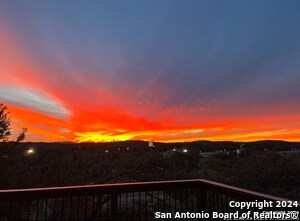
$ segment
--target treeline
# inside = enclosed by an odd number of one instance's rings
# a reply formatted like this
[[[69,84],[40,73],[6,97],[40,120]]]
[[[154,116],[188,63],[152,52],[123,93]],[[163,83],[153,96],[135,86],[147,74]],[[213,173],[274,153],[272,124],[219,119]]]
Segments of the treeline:
[[[6,144],[0,147],[0,189],[46,187],[76,185],[109,183],[145,181],[203,178],[273,195],[300,200],[300,180],[297,176],[300,172],[300,161],[299,154],[293,153],[284,155],[277,152],[279,150],[290,150],[298,148],[299,143],[277,142],[272,141],[251,143],[223,142],[201,142],[166,144],[162,143],[155,143],[156,147],[151,149],[146,142],[117,142],[102,144],[42,143],[24,143],[17,146]],[[200,153],[211,150],[220,152],[204,158]],[[188,148],[188,152],[172,151],[174,149]],[[243,151],[239,155],[235,150],[242,147]],[[170,150],[173,153],[166,156],[165,152]],[[30,148],[34,152],[27,152]]]

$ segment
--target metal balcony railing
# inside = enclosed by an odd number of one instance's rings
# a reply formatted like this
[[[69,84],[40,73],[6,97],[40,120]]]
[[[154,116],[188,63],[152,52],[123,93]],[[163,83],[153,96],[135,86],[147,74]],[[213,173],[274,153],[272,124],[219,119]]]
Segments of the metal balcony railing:
[[[223,212],[232,212],[239,209],[229,207],[229,201],[253,201],[257,200],[278,201],[284,201],[284,199],[279,198],[206,180],[199,179],[197,180],[165,181],[153,182],[131,183],[78,186],[67,187],[7,190],[0,191],[0,220],[128,220],[132,221],[137,220],[155,220],[155,212],[163,212],[168,213],[183,212],[200,213],[216,211]]]

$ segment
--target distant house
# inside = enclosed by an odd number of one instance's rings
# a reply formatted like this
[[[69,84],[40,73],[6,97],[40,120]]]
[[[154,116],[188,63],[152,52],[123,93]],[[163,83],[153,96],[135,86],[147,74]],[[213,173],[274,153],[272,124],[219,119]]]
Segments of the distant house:
[[[217,153],[215,152],[200,152],[200,156],[206,158],[211,156]]]
[[[148,147],[155,147],[154,142],[152,141],[148,141]]]

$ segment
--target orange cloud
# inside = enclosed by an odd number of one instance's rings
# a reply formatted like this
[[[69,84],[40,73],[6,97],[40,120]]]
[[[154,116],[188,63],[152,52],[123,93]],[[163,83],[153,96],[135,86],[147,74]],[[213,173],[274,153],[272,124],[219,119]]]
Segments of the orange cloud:
[[[134,85],[127,82],[115,82],[111,88],[108,79],[96,77],[92,75],[87,78],[86,73],[74,72],[52,64],[44,63],[40,64],[38,59],[28,52],[10,32],[6,27],[0,27],[0,47],[2,52],[0,56],[0,70],[1,74],[0,85],[5,90],[10,86],[31,89],[38,92],[42,92],[71,113],[67,118],[61,118],[50,114],[52,110],[44,111],[39,108],[30,107],[15,99],[8,99],[7,104],[11,113],[15,136],[22,127],[28,127],[27,141],[59,141],[96,142],[135,139],[170,142],[175,141],[214,140],[228,140],[245,141],[267,139],[280,139],[294,141],[300,141],[300,114],[271,114],[231,116],[222,115],[222,102],[217,106],[219,114],[214,114],[210,109],[203,107],[196,103],[192,105],[166,105],[169,95],[175,92],[171,89],[156,85],[150,82],[142,85]]]

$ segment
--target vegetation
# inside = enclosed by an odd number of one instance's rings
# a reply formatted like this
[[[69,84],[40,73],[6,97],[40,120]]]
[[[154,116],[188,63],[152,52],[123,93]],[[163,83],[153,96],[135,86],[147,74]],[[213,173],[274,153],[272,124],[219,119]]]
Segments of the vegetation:
[[[11,129],[10,124],[11,126],[11,120],[8,115],[9,115],[9,112],[7,110],[7,106],[1,103],[0,106],[0,142],[8,142],[11,135]],[[23,130],[18,136],[15,142],[16,143],[18,143],[24,140],[26,136],[27,129],[25,128],[23,128]]]
[[[240,157],[229,155],[223,153],[216,155],[205,162],[201,162],[204,169],[203,177],[221,182],[272,195],[279,196],[290,199],[300,199],[300,181],[297,176],[300,172],[300,154],[298,153],[281,154],[277,152],[268,150],[260,151],[246,150]]]
[[[299,154],[293,152],[286,154],[264,148],[254,150],[247,147],[251,147],[253,143],[247,143],[241,154],[237,154],[234,148],[229,149],[225,142],[226,152],[222,146],[222,142],[209,142],[204,145],[200,141],[198,146],[194,143],[176,144],[158,144],[155,151],[147,147],[147,142],[136,142],[123,142],[96,144],[22,143],[15,148],[9,148],[8,157],[1,155],[0,166],[0,189],[23,188],[75,185],[145,181],[204,178],[260,192],[292,199],[300,200],[300,180],[296,178],[300,172],[300,161]],[[219,151],[211,152],[211,156],[203,157],[202,153],[208,146],[219,146]],[[173,150],[174,145],[178,149],[166,157],[166,151]],[[187,154],[180,151],[183,147],[188,149]],[[240,143],[232,143],[233,146],[240,146]],[[33,149],[34,153],[28,153],[28,149]],[[269,143],[265,141],[265,146],[271,147]],[[299,144],[290,145],[298,148]],[[292,143],[286,143],[287,147]]]

